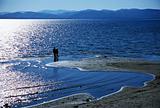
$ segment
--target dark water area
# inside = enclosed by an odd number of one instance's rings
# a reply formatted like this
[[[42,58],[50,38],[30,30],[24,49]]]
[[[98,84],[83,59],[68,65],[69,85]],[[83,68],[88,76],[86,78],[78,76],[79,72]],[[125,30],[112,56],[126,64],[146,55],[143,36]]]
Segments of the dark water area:
[[[93,54],[100,54],[122,56],[136,57],[148,55],[155,55],[160,56],[160,20],[154,20],[132,21],[119,21],[97,20],[8,20],[1,20],[5,24],[1,24],[1,37],[5,37],[5,43],[3,43],[3,39],[1,39],[1,50],[4,50],[4,52],[0,53],[0,58],[13,56],[18,57],[41,56],[52,55],[52,50],[54,46],[58,47],[62,55],[70,55]],[[2,46],[5,44],[5,47]]]
[[[125,86],[140,87],[144,86],[144,83],[153,79],[153,75],[144,74],[136,72],[125,72],[121,71],[113,72],[109,71],[105,72],[101,71],[86,71],[84,72],[76,69],[53,67],[47,67],[46,64],[53,62],[52,51],[54,46],[59,49],[60,61],[67,60],[77,60],[84,58],[94,57],[97,55],[103,55],[121,57],[143,58],[149,60],[160,60],[160,20],[127,21],[119,21],[97,20],[0,20],[0,106],[6,103],[10,104],[14,107],[19,107],[31,105],[77,93],[89,93],[97,98],[116,92]]]

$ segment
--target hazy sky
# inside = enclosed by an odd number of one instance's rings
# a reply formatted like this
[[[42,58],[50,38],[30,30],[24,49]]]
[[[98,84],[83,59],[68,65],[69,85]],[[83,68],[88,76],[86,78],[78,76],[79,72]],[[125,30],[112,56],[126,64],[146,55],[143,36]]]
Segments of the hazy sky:
[[[160,0],[0,0],[0,10],[1,12],[14,11],[36,11],[49,9],[50,10],[56,10],[60,9],[71,10],[75,10],[92,9],[111,9],[116,10],[114,9],[129,8],[141,8],[139,9],[149,8],[160,9]]]

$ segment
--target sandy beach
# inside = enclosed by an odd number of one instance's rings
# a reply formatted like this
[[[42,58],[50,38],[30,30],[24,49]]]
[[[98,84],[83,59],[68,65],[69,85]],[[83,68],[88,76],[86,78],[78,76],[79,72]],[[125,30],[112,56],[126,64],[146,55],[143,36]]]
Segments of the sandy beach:
[[[79,108],[115,108],[160,108],[160,88],[159,86],[160,82],[160,65],[159,63],[155,63],[137,64],[139,65],[133,63],[127,64],[123,63],[116,66],[128,67],[126,68],[136,70],[143,72],[154,74],[156,76],[155,80],[148,83],[147,86],[146,86],[142,88],[125,88],[120,92],[116,94],[109,96],[97,101],[88,103],[86,104],[79,105]]]
[[[155,75],[155,80],[148,82],[146,86],[141,88],[136,88],[126,87],[118,93],[108,96],[104,96],[103,98],[96,100],[92,99],[94,98],[88,98],[91,97],[87,94],[82,94],[65,97],[64,98],[52,101],[37,105],[33,106],[30,107],[35,108],[83,108],[160,108],[160,86],[159,88],[160,80],[160,62],[147,61],[139,60],[141,61],[129,59],[121,59],[113,58],[109,60],[108,59],[104,59],[98,58],[97,60],[91,59],[86,59],[81,61],[81,64],[78,64],[78,62],[71,63],[65,67],[75,67],[79,66],[81,68],[86,69],[101,70],[107,70],[109,66],[111,70],[117,70],[117,69],[121,70],[125,70],[136,71]],[[57,64],[58,66],[60,65],[64,66],[63,62],[62,64]],[[79,98],[78,100],[76,99]]]

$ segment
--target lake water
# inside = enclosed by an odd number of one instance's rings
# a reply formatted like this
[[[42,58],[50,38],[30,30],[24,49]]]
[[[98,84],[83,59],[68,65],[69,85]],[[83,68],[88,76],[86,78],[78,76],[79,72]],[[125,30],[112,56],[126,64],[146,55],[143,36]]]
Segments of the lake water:
[[[0,20],[0,107],[5,103],[9,103],[14,107],[19,107],[31,105],[77,93],[89,93],[97,98],[113,93],[119,90],[124,86],[140,87],[144,86],[144,83],[153,79],[153,75],[144,74],[136,72],[126,72],[120,71],[116,72],[106,71],[108,72],[98,71],[86,71],[84,72],[76,69],[52,67],[47,67],[46,64],[53,62],[52,51],[54,46],[55,47],[59,48],[60,56],[60,61],[67,60],[79,60],[83,58],[92,58],[98,55],[103,55],[121,57],[143,58],[143,59],[155,61],[160,60],[160,20],[127,21],[119,21],[97,20]]]

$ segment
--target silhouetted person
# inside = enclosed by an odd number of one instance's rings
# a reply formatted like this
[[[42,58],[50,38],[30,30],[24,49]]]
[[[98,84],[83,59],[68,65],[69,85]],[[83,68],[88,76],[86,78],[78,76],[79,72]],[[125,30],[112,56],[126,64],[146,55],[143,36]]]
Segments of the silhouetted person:
[[[4,106],[3,104],[4,108],[11,108],[11,106],[10,106],[6,103]]]
[[[58,49],[54,47],[53,51],[54,57],[54,62],[58,61]]]

